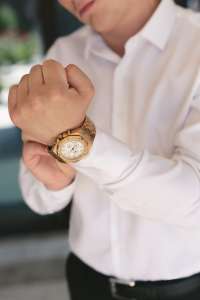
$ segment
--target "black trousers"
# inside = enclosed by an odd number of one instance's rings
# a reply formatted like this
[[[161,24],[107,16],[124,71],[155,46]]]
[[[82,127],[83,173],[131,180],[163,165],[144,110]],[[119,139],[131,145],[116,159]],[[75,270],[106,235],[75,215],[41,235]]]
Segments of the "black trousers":
[[[70,292],[71,300],[116,300],[116,298],[112,297],[111,292],[109,281],[107,277],[97,272],[86,265],[74,255],[71,253],[67,260],[66,267],[66,275]],[[179,280],[175,285],[173,283],[169,285],[158,284],[158,285],[153,287],[149,286],[141,288],[142,287],[135,287],[133,296],[128,299],[133,300],[196,300],[200,300],[200,274],[198,274],[183,280]]]

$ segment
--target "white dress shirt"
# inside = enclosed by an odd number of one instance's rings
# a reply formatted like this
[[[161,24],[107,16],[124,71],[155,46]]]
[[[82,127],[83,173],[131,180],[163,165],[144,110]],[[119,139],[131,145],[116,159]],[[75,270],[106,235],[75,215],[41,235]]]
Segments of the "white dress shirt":
[[[73,205],[70,223],[69,241],[72,251],[86,263],[101,273],[125,279],[140,280],[164,280],[184,277],[200,272],[200,67],[200,27],[198,23],[198,15],[176,6],[172,0],[162,0],[154,15],[140,32],[129,39],[125,46],[125,55],[121,58],[106,45],[100,36],[87,26],[66,37],[59,38],[49,51],[48,56],[59,61],[65,66],[70,63],[74,63],[87,73],[96,87],[96,94],[87,113],[97,126],[97,134],[90,154],[80,162],[71,164],[79,171],[74,182],[63,190],[55,192],[46,189],[42,183],[38,182],[22,164],[20,178],[22,191],[26,202],[33,210],[41,214],[53,213],[67,206],[73,196]]]

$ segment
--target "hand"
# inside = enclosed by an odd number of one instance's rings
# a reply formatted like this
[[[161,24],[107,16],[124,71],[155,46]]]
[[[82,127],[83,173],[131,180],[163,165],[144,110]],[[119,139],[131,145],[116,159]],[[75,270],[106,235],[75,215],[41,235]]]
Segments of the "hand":
[[[10,90],[8,102],[10,116],[14,124],[18,127],[22,129],[27,136],[31,136],[34,140],[46,145],[51,145],[59,134],[68,129],[72,129],[80,126],[85,118],[86,112],[89,105],[94,94],[94,88],[88,77],[79,69],[74,65],[69,65],[64,69],[61,64],[53,60],[46,60],[43,64],[32,67],[30,74],[24,75],[18,85],[13,86]]]
[[[26,166],[36,178],[46,186],[50,190],[60,190],[66,187],[72,182],[76,175],[76,171],[70,166],[66,164],[65,165],[56,161],[48,152],[47,147],[41,144],[34,142],[25,142],[23,148],[23,160]]]

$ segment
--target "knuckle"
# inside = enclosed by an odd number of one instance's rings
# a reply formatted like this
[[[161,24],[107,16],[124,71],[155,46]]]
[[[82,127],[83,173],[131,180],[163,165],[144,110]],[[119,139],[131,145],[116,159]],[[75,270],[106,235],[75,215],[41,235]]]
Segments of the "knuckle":
[[[16,84],[14,85],[12,85],[9,89],[9,94],[11,94],[16,88],[17,90],[18,85]]]
[[[23,82],[27,80],[29,77],[29,76],[30,75],[26,74],[22,76],[20,80],[19,85]]]
[[[30,70],[30,73],[34,72],[35,71],[36,71],[41,68],[41,65],[37,64],[37,65],[32,66]]]
[[[56,60],[52,59],[47,59],[43,61],[43,65],[47,65],[46,66],[54,64],[58,64],[58,62]]]
[[[43,61],[43,65],[44,64],[55,62],[55,60],[53,59],[47,59]]]

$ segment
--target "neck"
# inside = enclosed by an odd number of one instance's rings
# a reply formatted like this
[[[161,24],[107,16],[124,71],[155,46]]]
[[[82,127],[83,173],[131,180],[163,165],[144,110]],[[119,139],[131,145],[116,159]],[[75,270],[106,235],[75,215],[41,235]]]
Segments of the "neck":
[[[147,1],[139,0],[141,1],[141,5],[139,6],[137,10],[130,11],[130,14],[116,27],[110,32],[105,33],[101,33],[101,35],[104,40],[109,47],[115,52],[119,55],[122,56],[124,55],[124,46],[128,39],[136,34],[141,30],[151,17],[157,8],[160,2],[160,0],[150,0],[147,5]]]

